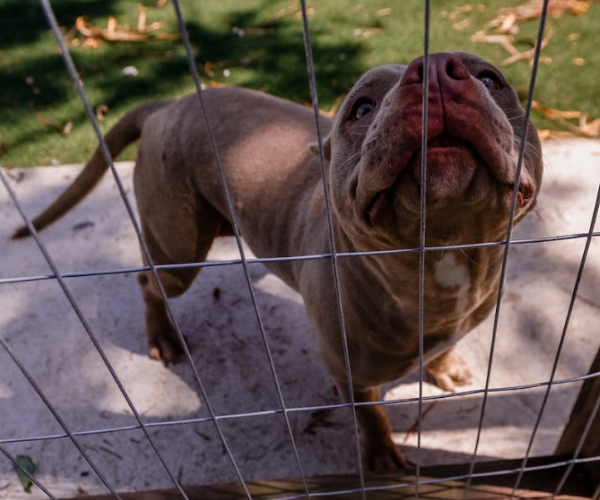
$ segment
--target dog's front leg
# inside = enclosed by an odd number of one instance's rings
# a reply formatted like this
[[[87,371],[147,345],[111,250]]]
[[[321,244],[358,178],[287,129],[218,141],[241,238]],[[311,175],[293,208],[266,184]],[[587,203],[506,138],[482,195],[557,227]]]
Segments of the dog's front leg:
[[[363,459],[370,470],[383,471],[409,467],[410,463],[402,452],[395,444],[392,439],[392,430],[384,410],[380,404],[359,404],[363,403],[374,403],[380,400],[380,391],[378,386],[364,390],[353,390],[354,402],[357,403],[356,412],[359,426],[362,434],[363,446]],[[341,384],[340,388],[345,399],[349,401],[347,386]]]

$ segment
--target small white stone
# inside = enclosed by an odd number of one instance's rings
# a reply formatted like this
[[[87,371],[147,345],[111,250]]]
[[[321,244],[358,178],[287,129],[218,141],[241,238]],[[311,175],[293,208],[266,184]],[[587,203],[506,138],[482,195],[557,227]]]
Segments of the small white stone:
[[[138,76],[139,72],[137,68],[133,66],[127,66],[122,69],[122,74],[126,76]]]

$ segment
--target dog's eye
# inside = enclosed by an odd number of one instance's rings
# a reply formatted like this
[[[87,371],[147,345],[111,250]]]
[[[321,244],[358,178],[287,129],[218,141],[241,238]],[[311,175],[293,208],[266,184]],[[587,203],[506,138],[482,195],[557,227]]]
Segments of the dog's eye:
[[[501,83],[498,77],[494,74],[490,72],[486,71],[478,75],[477,77],[484,85],[488,90],[497,90],[501,87]]]
[[[354,121],[359,120],[373,110],[376,106],[375,102],[367,98],[363,98],[356,101],[354,105],[350,114],[350,119]]]

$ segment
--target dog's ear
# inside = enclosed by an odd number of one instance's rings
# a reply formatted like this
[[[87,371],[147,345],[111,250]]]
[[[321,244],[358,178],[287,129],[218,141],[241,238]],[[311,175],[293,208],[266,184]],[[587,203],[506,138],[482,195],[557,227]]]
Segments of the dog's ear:
[[[329,135],[323,139],[322,143],[324,159],[329,162],[331,158],[331,139]],[[314,142],[309,144],[310,150],[317,156],[319,156],[319,146],[318,142]]]

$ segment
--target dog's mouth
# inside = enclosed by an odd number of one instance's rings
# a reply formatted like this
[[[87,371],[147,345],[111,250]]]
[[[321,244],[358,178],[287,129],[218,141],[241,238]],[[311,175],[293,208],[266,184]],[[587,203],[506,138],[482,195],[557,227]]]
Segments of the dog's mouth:
[[[514,182],[509,182],[499,177],[492,167],[485,162],[473,145],[463,139],[444,133],[428,141],[427,154],[427,196],[428,202],[441,199],[464,197],[473,182],[478,169],[485,168],[500,188],[502,193],[502,204],[506,209],[510,209],[514,192]],[[422,180],[422,152],[420,147],[404,165],[397,165],[397,175],[392,185],[385,189],[379,191],[371,197],[365,208],[364,213],[365,222],[372,227],[377,226],[386,213],[392,210],[399,184],[407,179],[405,174],[411,173],[418,190]],[[534,196],[535,187],[522,176],[518,189],[516,201],[516,208],[521,209],[528,205]]]
[[[459,138],[446,133],[443,133],[432,139],[428,141],[428,153],[437,149],[460,148],[470,147],[465,141]]]
[[[452,194],[447,191],[457,189],[456,184],[468,184],[472,176],[472,168],[463,168],[469,164],[475,164],[474,157],[476,153],[471,145],[463,139],[444,133],[428,141],[427,152],[427,183],[428,192],[433,187],[443,185],[447,195]],[[383,214],[393,202],[395,193],[402,173],[409,170],[416,183],[420,185],[422,174],[422,151],[419,147],[409,158],[405,164],[396,165],[397,177],[391,186],[376,193],[367,204],[365,211],[366,222],[371,226],[375,226]],[[440,195],[444,193],[436,193]]]

